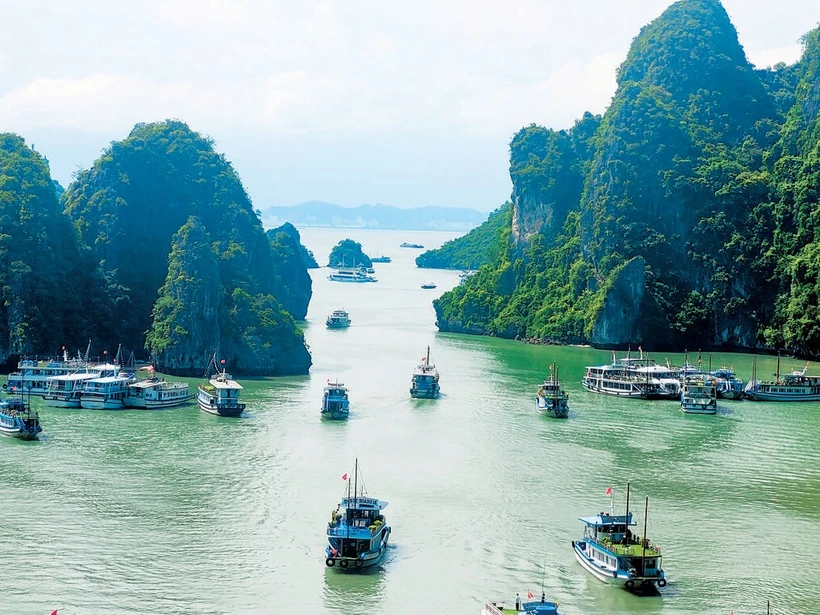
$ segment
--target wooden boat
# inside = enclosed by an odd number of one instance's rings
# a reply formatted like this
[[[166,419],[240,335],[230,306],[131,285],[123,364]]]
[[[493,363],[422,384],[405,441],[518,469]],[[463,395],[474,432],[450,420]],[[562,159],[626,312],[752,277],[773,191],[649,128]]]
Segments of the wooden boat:
[[[224,366],[226,360],[222,360],[223,369],[220,373],[215,354],[206,373],[206,377],[212,366],[217,369],[214,377],[199,385],[197,393],[197,400],[201,410],[215,415],[229,417],[239,417],[247,405],[239,402],[240,392],[243,388],[239,383],[232,379],[231,375],[226,372]]]
[[[554,361],[550,368],[550,375],[538,388],[535,400],[535,404],[536,408],[539,413],[555,418],[567,418],[568,414],[568,395],[563,391],[562,384],[557,375],[558,370]]]
[[[436,398],[440,395],[439,377],[439,373],[435,365],[430,359],[430,349],[428,345],[426,355],[422,358],[421,363],[417,366],[412,375],[410,393],[412,398],[425,398],[429,399]]]
[[[325,549],[325,563],[327,567],[345,571],[353,571],[378,566],[385,557],[391,529],[386,523],[382,510],[387,507],[388,502],[368,496],[359,480],[358,460],[356,460],[353,476],[346,474],[342,477],[347,481],[347,492],[331,515],[327,528],[327,538],[328,544]]]
[[[0,400],[0,434],[18,438],[25,440],[33,440],[37,438],[38,434],[42,432],[38,413],[30,408],[29,404],[21,398],[10,398],[12,399]]]
[[[659,546],[651,544],[646,535],[646,529],[648,517],[648,497],[646,498],[643,537],[638,540],[629,528],[634,526],[632,515],[629,511],[629,484],[627,484],[626,515],[607,514],[603,512],[593,516],[578,518],[585,526],[584,540],[572,541],[572,546],[578,561],[584,569],[601,581],[637,593],[647,593],[655,590],[656,586],[661,588],[667,585],[664,572],[661,567],[661,554]],[[611,496],[611,488],[607,491]]]

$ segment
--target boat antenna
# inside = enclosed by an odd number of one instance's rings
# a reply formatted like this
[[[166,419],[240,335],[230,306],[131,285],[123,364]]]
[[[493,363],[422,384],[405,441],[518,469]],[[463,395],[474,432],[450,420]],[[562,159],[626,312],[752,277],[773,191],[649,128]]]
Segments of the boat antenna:
[[[711,373],[712,369],[712,354],[710,351],[709,356],[709,370]]]
[[[352,519],[352,515],[350,505],[351,500],[350,485],[350,478],[349,475],[347,480],[348,484],[348,491],[347,506],[346,515],[347,535],[348,540],[350,536],[350,524]]]
[[[90,351],[91,349],[91,339],[89,339],[88,345],[85,354],[84,359],[84,363],[88,363]]]
[[[649,498],[646,496],[645,504],[644,527],[642,542],[642,550],[641,571],[642,577],[645,573],[645,560],[647,541],[646,535],[647,533],[648,507],[648,502]]]

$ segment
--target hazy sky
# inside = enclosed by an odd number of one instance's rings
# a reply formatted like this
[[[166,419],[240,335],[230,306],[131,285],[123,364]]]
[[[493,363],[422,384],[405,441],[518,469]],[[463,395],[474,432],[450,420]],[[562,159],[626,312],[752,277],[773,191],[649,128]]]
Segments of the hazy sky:
[[[404,207],[433,204],[492,209],[509,197],[508,143],[516,129],[533,122],[556,128],[569,127],[584,111],[603,112],[615,90],[615,72],[637,31],[672,3],[668,0],[417,0],[410,2],[351,0],[143,0],[139,3],[113,0],[0,0],[0,130],[18,132],[50,159],[53,176],[66,185],[75,169],[88,167],[110,141],[124,138],[135,123],[178,117],[214,139],[239,172],[258,209],[316,199],[348,205],[380,202]],[[820,23],[820,2],[813,0],[724,0],[751,62],[761,66],[797,60],[800,36]]]

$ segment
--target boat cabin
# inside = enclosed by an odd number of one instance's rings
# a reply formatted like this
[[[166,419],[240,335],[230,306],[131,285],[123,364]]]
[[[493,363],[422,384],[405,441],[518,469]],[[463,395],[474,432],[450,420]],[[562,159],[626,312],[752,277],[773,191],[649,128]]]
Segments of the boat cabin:
[[[610,569],[631,573],[641,577],[653,578],[660,574],[660,551],[658,547],[650,544],[649,540],[636,537],[630,528],[635,526],[632,515],[610,515],[603,512],[591,517],[580,517],[579,520],[585,525],[584,538],[588,545],[587,551],[590,557]]]
[[[353,498],[343,498],[332,514],[328,529],[328,536],[331,546],[343,557],[358,557],[359,554],[378,549],[382,542],[382,532],[385,527],[385,519],[381,512],[389,503],[366,495]]]

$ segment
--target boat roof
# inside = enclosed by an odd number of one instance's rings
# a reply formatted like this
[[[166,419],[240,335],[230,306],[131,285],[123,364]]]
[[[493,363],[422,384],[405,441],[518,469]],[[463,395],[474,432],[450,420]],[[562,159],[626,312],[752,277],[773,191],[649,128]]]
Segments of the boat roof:
[[[596,515],[585,517],[579,517],[579,520],[585,524],[591,526],[600,526],[623,525],[626,523],[627,515],[611,515],[604,513],[600,513]],[[636,525],[632,521],[632,513],[629,513],[629,525]]]
[[[123,382],[131,378],[131,375],[122,374],[116,376],[96,377],[92,379],[89,379],[89,382],[104,384],[118,382]]]
[[[99,378],[100,375],[99,372],[86,372],[82,373],[76,373],[65,375],[48,377],[46,380],[53,381],[78,381]]]
[[[152,388],[166,383],[163,379],[146,379],[130,384],[128,388],[145,389]]]
[[[388,502],[374,498],[363,496],[348,499],[347,497],[342,498],[340,504],[340,508],[360,510],[382,510],[388,506]]]
[[[213,386],[218,389],[235,389],[239,390],[243,389],[242,385],[233,380],[229,379],[215,379],[210,379],[209,383]]]

